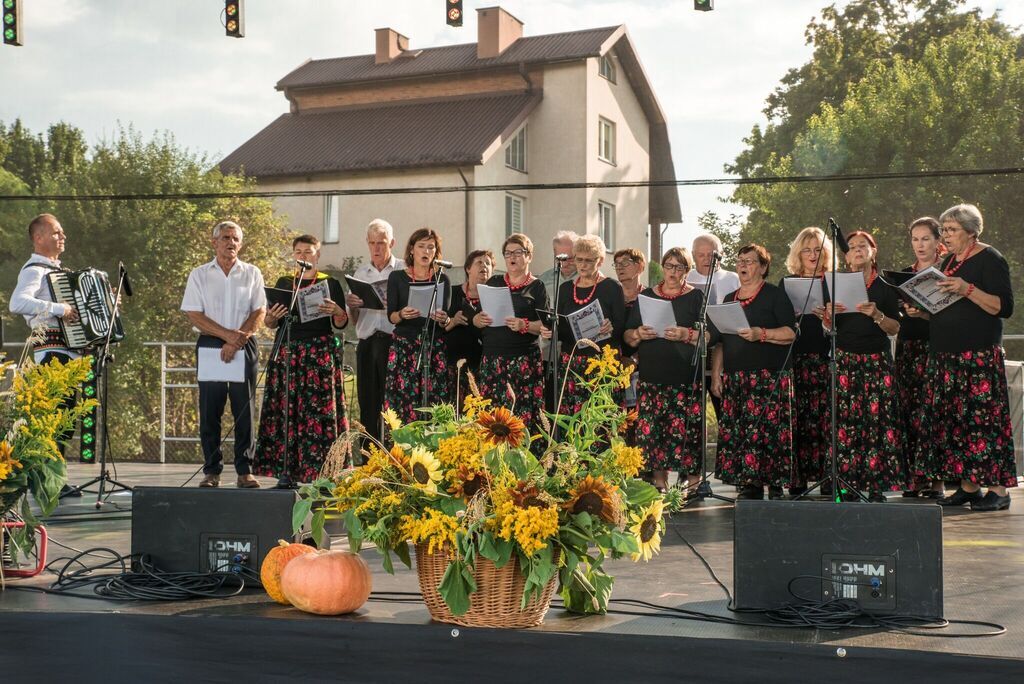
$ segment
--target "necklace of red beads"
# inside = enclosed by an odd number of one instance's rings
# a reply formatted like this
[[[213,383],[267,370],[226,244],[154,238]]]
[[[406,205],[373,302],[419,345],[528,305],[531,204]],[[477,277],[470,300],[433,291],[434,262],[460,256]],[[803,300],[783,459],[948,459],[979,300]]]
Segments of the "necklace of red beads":
[[[434,277],[434,272],[432,268],[427,278],[422,279],[417,279],[412,268],[406,268],[406,271],[409,277],[412,282],[427,282],[432,281]]]
[[[735,301],[739,302],[743,308],[748,307],[752,301],[756,298],[763,288],[767,281],[762,281],[756,291],[750,296],[746,298],[742,299],[739,297],[738,290],[736,296]]]
[[[664,283],[660,283],[655,289],[655,293],[660,297],[666,300],[670,301],[675,299],[682,295],[686,292],[685,286],[678,292],[674,294],[669,294],[665,293],[664,288]]]
[[[959,260],[954,256],[943,272],[948,278],[954,276],[967,260],[973,256],[973,252],[976,242],[974,242],[963,259]],[[951,265],[953,261],[957,261],[955,266]]]
[[[469,294],[468,283],[463,283],[462,288],[465,295],[467,301],[472,307],[477,308],[480,300],[479,296],[474,298]]]
[[[577,285],[577,281],[573,281],[573,299],[576,304],[581,306],[590,302],[596,292],[596,288],[603,278],[603,276],[599,274],[595,281],[595,282],[591,289],[589,294],[585,297],[580,297],[578,294]]]
[[[535,278],[532,274],[528,274],[526,278],[522,282],[517,285],[513,285],[507,272],[504,276],[504,282],[511,292],[516,292],[523,289],[535,280]]]

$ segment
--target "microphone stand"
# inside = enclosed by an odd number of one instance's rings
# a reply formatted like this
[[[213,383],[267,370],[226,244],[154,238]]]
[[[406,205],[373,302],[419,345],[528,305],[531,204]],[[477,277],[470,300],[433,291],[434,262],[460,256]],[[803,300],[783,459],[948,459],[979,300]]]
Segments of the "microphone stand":
[[[421,395],[421,402],[426,405],[427,389],[430,379],[430,366],[428,349],[432,350],[438,324],[431,318],[437,300],[438,290],[445,267],[435,260],[434,264],[437,270],[434,280],[429,307],[424,325],[420,333],[420,347],[418,352],[417,369],[420,373]]]
[[[561,274],[561,266],[562,262],[558,260],[556,254],[554,273],[554,294],[552,302],[552,311],[551,324],[552,336],[548,351],[550,368],[552,395],[552,411],[558,411],[558,399],[560,386],[559,377],[560,353],[561,346],[559,339],[559,316],[558,311]],[[559,427],[557,421],[553,421],[551,438],[557,442],[559,438]]]
[[[303,263],[299,262],[299,274],[294,283],[287,313],[280,323],[282,327],[276,335],[270,358],[272,362],[276,361],[283,345],[285,350],[284,369],[284,401],[285,405],[284,420],[284,454],[282,476],[275,488],[284,489],[298,489],[298,484],[291,479],[288,470],[290,459],[290,413],[291,407],[289,394],[290,382],[290,364],[292,352],[290,348],[291,336],[292,312],[296,306],[298,294],[304,275],[307,270]]]
[[[735,499],[714,493],[707,476],[707,451],[708,447],[706,413],[707,401],[707,342],[705,332],[707,328],[707,320],[706,316],[714,275],[718,267],[720,257],[715,253],[712,258],[702,298],[700,314],[696,322],[698,334],[698,347],[694,357],[693,363],[700,378],[701,443],[701,464],[700,481],[690,501],[700,501],[710,498],[734,504]]]

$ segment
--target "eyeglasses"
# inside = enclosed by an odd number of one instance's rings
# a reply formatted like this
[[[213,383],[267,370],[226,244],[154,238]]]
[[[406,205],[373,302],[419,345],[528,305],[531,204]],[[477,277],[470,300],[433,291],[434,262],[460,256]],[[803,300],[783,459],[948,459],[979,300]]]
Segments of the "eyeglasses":
[[[576,257],[575,260],[576,263],[586,265],[592,265],[597,264],[598,258],[586,258]]]
[[[679,273],[689,270],[687,266],[683,264],[673,263],[667,263],[662,266],[664,271],[681,272]]]
[[[517,250],[505,251],[503,253],[504,258],[518,257],[522,257],[528,254],[527,250],[521,249],[515,249]]]
[[[630,266],[638,263],[636,259],[632,258],[620,260],[614,262],[615,268],[626,268]]]
[[[800,250],[800,254],[805,255],[819,254],[822,250],[821,246],[816,248],[804,248]]]
[[[746,266],[759,265],[759,259],[737,259],[736,264],[739,266]]]

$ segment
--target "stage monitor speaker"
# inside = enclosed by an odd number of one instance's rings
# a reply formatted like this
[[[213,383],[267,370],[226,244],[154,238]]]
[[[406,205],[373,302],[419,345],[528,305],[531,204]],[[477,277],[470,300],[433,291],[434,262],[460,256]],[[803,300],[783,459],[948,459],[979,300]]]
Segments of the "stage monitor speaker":
[[[943,609],[941,508],[937,505],[840,503],[804,501],[738,501],[734,511],[734,600],[736,609],[776,609],[803,599],[825,601],[837,598],[854,599],[867,613],[941,618]]]
[[[258,572],[265,555],[281,540],[300,541],[309,534],[308,520],[298,535],[292,533],[292,508],[298,497],[297,491],[284,489],[240,489],[153,487],[140,486],[133,489],[131,548],[133,554],[148,554],[155,568],[168,572],[187,572],[240,571],[243,566]]]

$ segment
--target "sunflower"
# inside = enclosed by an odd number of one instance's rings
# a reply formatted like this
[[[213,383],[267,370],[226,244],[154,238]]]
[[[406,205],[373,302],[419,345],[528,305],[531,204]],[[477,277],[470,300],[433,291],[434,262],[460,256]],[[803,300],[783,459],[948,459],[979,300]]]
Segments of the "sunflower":
[[[468,500],[478,493],[487,481],[487,476],[485,472],[481,470],[472,468],[466,465],[460,465],[454,473],[453,481],[447,490],[454,496],[461,497]]]
[[[623,418],[619,423],[617,431],[620,435],[624,434],[633,428],[639,417],[638,410],[636,407],[627,412]]]
[[[598,517],[610,523],[615,523],[619,518],[616,491],[617,487],[608,483],[600,476],[595,478],[589,474],[585,479],[576,486],[570,493],[570,499],[563,504],[564,508],[574,514],[585,512]]]
[[[661,534],[663,525],[663,515],[664,503],[660,498],[654,501],[646,508],[637,513],[632,513],[630,517],[632,524],[629,529],[635,536],[639,548],[638,552],[631,554],[632,560],[637,561],[641,559],[648,561],[660,551]]]
[[[536,485],[529,482],[520,480],[511,492],[511,497],[516,507],[523,508],[533,507],[542,508],[549,508],[548,502],[544,500]]]
[[[437,483],[442,479],[441,465],[432,452],[424,447],[417,446],[413,449],[409,462],[409,466],[413,481],[413,486],[423,490],[428,493],[437,494]]]
[[[381,412],[381,415],[388,426],[392,431],[401,428],[401,422],[396,412],[393,409],[389,408]]]
[[[516,417],[506,408],[500,407],[489,411],[481,412],[476,421],[483,429],[483,438],[489,443],[495,445],[504,444],[513,448],[521,442],[526,431],[525,425],[522,420]]]

